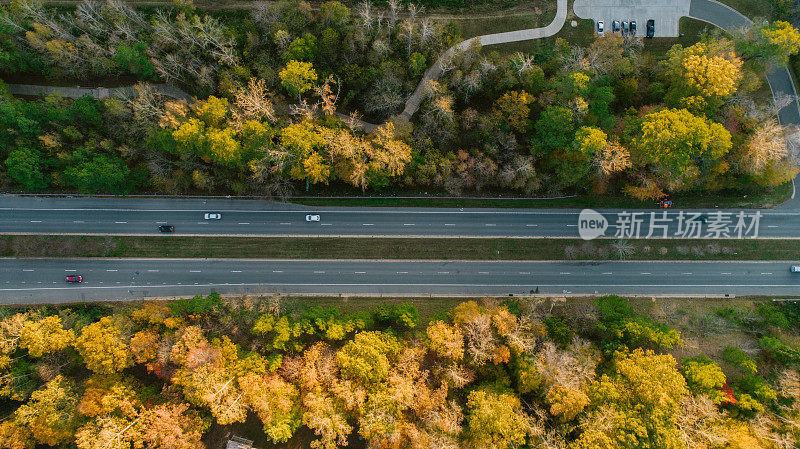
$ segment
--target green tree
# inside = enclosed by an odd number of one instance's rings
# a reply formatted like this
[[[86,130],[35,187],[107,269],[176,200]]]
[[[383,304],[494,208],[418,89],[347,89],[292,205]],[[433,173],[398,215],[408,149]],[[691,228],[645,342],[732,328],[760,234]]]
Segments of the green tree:
[[[317,79],[317,74],[311,63],[292,60],[288,62],[285,68],[279,72],[279,76],[283,86],[291,96],[299,96],[312,88]]]
[[[306,33],[301,37],[299,37],[292,42],[282,56],[282,60],[286,63],[293,61],[301,61],[310,63],[314,61],[317,53],[317,40],[311,33]]]
[[[423,74],[427,67],[427,61],[424,55],[418,52],[413,52],[409,58],[409,68],[412,77],[417,77]]]
[[[48,182],[43,171],[44,165],[38,150],[27,147],[22,147],[12,151],[5,161],[8,176],[21,187],[27,191],[41,191],[48,187]]]
[[[537,121],[535,125],[536,137],[532,145],[534,148],[544,152],[549,152],[555,150],[569,148],[574,139],[575,127],[572,111],[568,109],[558,106],[548,106]]]
[[[103,193],[122,194],[131,192],[134,187],[129,179],[130,171],[123,160],[117,157],[101,154],[87,160],[79,159],[76,164],[66,168],[63,175],[65,184],[71,186],[84,193]]]

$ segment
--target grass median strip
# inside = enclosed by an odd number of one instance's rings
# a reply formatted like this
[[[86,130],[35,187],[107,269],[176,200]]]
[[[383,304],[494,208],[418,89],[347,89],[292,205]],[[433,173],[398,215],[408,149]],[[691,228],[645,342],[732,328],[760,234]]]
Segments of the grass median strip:
[[[111,257],[194,258],[275,258],[310,259],[431,259],[454,260],[690,260],[800,260],[800,240],[696,240],[656,239],[621,241],[604,239],[587,242],[579,239],[454,239],[432,238],[337,238],[247,237],[119,236],[0,235],[0,257]]]

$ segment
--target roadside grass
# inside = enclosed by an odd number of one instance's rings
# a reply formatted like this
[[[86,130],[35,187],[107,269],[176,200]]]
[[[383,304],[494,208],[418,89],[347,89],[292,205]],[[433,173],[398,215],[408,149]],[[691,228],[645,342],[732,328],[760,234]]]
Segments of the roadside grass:
[[[500,11],[494,9],[491,14],[477,14],[473,11],[462,14],[432,14],[432,18],[444,25],[452,22],[458,26],[464,39],[476,36],[545,26],[554,20],[556,9],[556,1],[546,0],[537,2],[530,6],[518,7]]]
[[[767,0],[717,0],[731,7],[751,19],[760,18],[771,19],[773,14],[773,1]]]
[[[400,259],[423,260],[565,260],[570,261],[593,260],[786,260],[800,259],[800,240],[717,240],[645,239],[624,241],[601,239],[587,242],[580,239],[448,238],[336,238],[254,237],[102,236],[8,235],[0,237],[0,256],[20,258],[35,257],[223,258],[326,259]]]
[[[653,202],[641,201],[622,195],[603,195],[583,194],[576,197],[547,199],[479,198],[442,198],[433,196],[422,198],[370,197],[288,198],[291,203],[314,206],[381,207],[436,207],[451,208],[455,207],[486,208],[612,208],[626,209],[651,208],[655,206]],[[757,192],[727,191],[700,196],[694,195],[676,195],[671,197],[676,208],[771,208],[790,199],[793,187],[790,182],[777,187]]]

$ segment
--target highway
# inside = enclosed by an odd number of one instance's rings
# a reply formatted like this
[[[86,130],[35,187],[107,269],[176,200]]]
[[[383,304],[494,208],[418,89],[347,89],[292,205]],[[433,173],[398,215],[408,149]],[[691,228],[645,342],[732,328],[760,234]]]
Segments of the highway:
[[[175,226],[175,234],[184,235],[315,236],[398,237],[578,237],[578,209],[469,209],[395,208],[355,208],[313,207],[266,201],[244,200],[86,198],[51,198],[7,196],[0,198],[0,234],[26,233],[93,235],[162,235],[168,238],[172,234],[159,234],[158,227],[161,223]],[[635,220],[640,222],[639,237],[646,237],[650,232],[650,224],[666,224],[667,233],[654,225],[651,237],[727,237],[723,235],[709,235],[707,231],[717,212],[723,212],[721,217],[729,221],[727,238],[739,236],[733,230],[737,222],[738,210],[683,211],[685,221],[692,214],[698,214],[704,221],[697,227],[699,234],[682,234],[678,231],[680,210],[627,211],[637,213]],[[800,237],[800,210],[761,210],[757,227],[742,235],[749,237],[777,238]],[[601,210],[610,227],[604,236],[615,237],[620,216],[618,210]],[[221,213],[221,220],[205,220],[203,215],[208,212]],[[305,222],[306,214],[320,214],[320,222]],[[748,227],[755,211],[745,211]]]
[[[216,291],[226,294],[265,294],[269,293],[420,296],[433,295],[457,295],[596,294],[613,293],[633,295],[740,295],[747,294],[800,295],[800,274],[789,273],[790,262],[547,262],[525,261],[491,262],[480,261],[290,260],[106,259],[4,259],[0,265],[0,296],[3,304],[111,300],[124,300],[191,295]],[[84,276],[83,284],[66,284],[64,277],[71,274]]]

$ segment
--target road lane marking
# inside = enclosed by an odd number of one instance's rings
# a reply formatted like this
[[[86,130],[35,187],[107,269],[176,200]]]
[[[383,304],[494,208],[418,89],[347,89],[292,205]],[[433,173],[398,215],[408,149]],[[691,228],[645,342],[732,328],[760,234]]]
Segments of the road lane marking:
[[[33,269],[23,269],[24,272],[32,272],[35,270]]]
[[[315,274],[323,274],[326,272],[324,271],[314,271]]]
[[[761,275],[771,275],[774,273],[769,272],[771,273],[768,273],[762,272]]]
[[[74,220],[73,223],[84,223],[84,221],[80,220]]]
[[[535,224],[526,224],[526,227],[536,227],[539,225]]]
[[[519,274],[524,275],[529,275],[532,273],[528,272],[519,272]]]
[[[240,273],[243,271],[237,270],[231,270],[231,273]]]
[[[357,271],[353,273],[357,274],[366,274],[366,272],[360,271]]]
[[[157,272],[160,270],[154,269],[149,269],[146,271],[151,272]]]
[[[406,223],[402,225],[405,226],[415,226],[415,224],[411,223],[412,224]]]
[[[455,224],[447,223],[445,223],[444,226],[455,226]]]
[[[651,273],[647,272],[644,272],[640,273],[640,275],[651,275]]]
[[[414,286],[437,287],[488,287],[497,288],[518,287],[522,288],[539,287],[556,287],[560,288],[567,287],[616,287],[639,288],[692,288],[696,287],[707,288],[729,287],[734,288],[761,288],[765,287],[774,288],[796,288],[797,284],[714,284],[612,284],[604,283],[582,284],[472,284],[446,283],[319,283],[232,283],[204,284],[194,283],[194,285],[201,285],[206,287],[225,286],[293,286],[320,287],[387,287],[398,286],[405,287]],[[74,286],[19,288],[0,288],[1,291],[63,290],[67,289],[96,290],[120,288],[139,288],[143,285],[127,285],[125,286]],[[166,285],[169,287],[175,287],[185,285],[180,283]]]
[[[730,275],[733,273],[727,272],[724,272],[720,274],[724,275]]]
[[[568,224],[565,226],[570,227],[577,227],[577,225],[575,224]]]
[[[237,224],[241,225],[250,225],[250,223],[246,222],[242,222]]]
[[[771,228],[776,228],[779,226],[775,225],[769,225],[766,227]]]
[[[291,223],[289,222],[282,222],[279,224],[284,225],[291,225]]]
[[[119,224],[127,224],[127,222],[125,221],[117,221],[114,223]]]
[[[489,274],[489,272],[480,272],[477,274]]]
[[[116,272],[119,270],[115,269],[108,269],[105,271],[110,272]]]
[[[40,223],[43,221],[39,220],[32,220],[29,222],[34,223]]]
[[[198,273],[203,271],[200,270],[189,270],[189,272],[194,273]]]
[[[281,270],[274,270],[271,272],[276,273],[283,273],[283,271]]]
[[[603,272],[602,275],[611,275],[614,273],[612,272]]]
[[[569,275],[572,273],[568,272],[561,272],[558,274],[563,275]]]
[[[409,273],[404,271],[402,272],[395,272],[398,274],[407,274]]]
[[[449,274],[449,272],[437,272],[437,274]]]
[[[686,273],[682,273],[682,275],[692,275],[692,273],[690,272],[684,272]]]
[[[63,271],[68,272],[74,272],[78,270],[73,269],[66,269]]]
[[[485,226],[496,226],[496,224],[485,224]]]
[[[160,224],[167,224],[167,223],[166,221],[162,222],[160,221],[155,223]]]
[[[319,225],[324,226],[330,226],[333,224],[329,223],[322,223]]]

